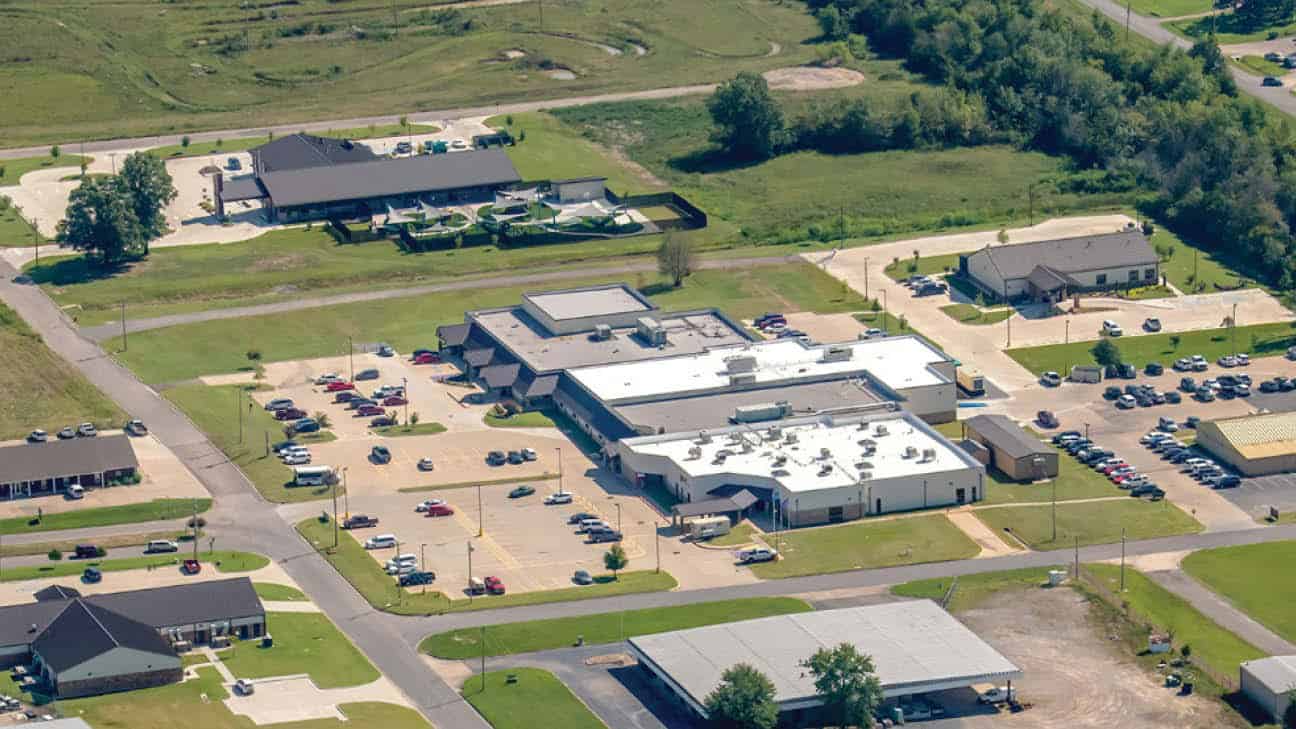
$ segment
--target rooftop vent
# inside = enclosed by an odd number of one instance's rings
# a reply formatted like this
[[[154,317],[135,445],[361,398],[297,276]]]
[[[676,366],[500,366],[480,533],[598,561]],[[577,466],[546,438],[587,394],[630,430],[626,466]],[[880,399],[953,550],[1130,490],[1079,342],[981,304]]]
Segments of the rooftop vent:
[[[906,446],[901,457],[907,459],[916,457],[918,454],[918,450],[913,446]]]
[[[782,466],[786,464],[789,458],[785,455],[780,455],[775,458],[773,462],[775,466]]]
[[[882,437],[888,435],[889,432],[885,424],[880,423],[876,426],[875,437]]]
[[[743,373],[731,373],[729,376],[729,381],[731,385],[754,384],[757,380],[757,375],[753,372],[745,372]]]
[[[655,319],[648,317],[640,317],[637,322],[637,332],[650,346],[664,346],[666,342],[667,333],[665,328]]]
[[[823,477],[827,476],[831,474],[833,470],[833,465],[825,463],[821,467],[818,472],[818,477]]]
[[[611,340],[613,336],[611,325],[604,324],[600,324],[595,326],[593,337],[594,341],[604,341]]]
[[[702,449],[697,446],[693,446],[689,448],[688,453],[689,459],[692,460],[700,459],[702,456]]]
[[[821,448],[819,454],[820,459],[827,459],[831,458],[831,451],[827,448]]]
[[[791,474],[785,469],[777,468],[772,471],[772,475],[778,477],[785,477]]]
[[[848,361],[852,359],[854,350],[850,347],[838,346],[831,346],[824,350],[821,361],[827,363]]]
[[[712,440],[712,439],[708,431],[703,430],[699,432],[698,440],[696,442],[700,445],[705,444],[709,444]]]
[[[798,442],[798,437],[795,431],[790,431],[786,433],[785,439],[785,443],[793,444]]]
[[[755,356],[751,355],[736,355],[724,359],[727,373],[739,373],[752,372],[756,369],[757,361]]]
[[[927,463],[936,460],[936,450],[933,448],[927,448],[922,451],[921,463]]]

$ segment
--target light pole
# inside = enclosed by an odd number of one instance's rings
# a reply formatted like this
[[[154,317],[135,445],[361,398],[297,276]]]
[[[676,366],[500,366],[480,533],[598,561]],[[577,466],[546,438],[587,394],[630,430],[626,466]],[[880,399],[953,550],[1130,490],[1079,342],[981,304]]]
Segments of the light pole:
[[[335,551],[338,548],[339,544],[339,527],[337,507],[337,484],[335,481],[332,491],[333,514],[334,532],[334,538],[333,547]]]
[[[1065,320],[1065,325],[1064,344],[1069,344],[1069,318]]]
[[[1006,329],[1006,347],[1011,347],[1011,322],[1012,308],[1008,299],[1007,284],[1006,279],[1003,284],[1003,295],[1004,303],[1008,308],[1008,315],[1005,319]]]
[[[420,543],[420,570],[426,570],[425,551],[426,543]],[[421,594],[425,594],[426,590],[426,581],[422,585]]]
[[[407,378],[402,376],[402,397],[405,401],[405,417],[404,419],[406,426],[410,426],[409,419],[409,402],[407,388]]]
[[[660,574],[660,528],[655,521],[654,524],[654,537],[656,560],[656,565],[655,572]]]
[[[343,478],[342,479],[344,506],[344,516],[349,519],[349,492],[347,488],[347,479],[348,467],[344,466],[342,469]]]
[[[244,440],[243,425],[243,420],[241,406],[241,398],[242,388],[240,384],[235,390],[236,398],[236,416],[238,417],[239,431],[239,443],[242,444]]]
[[[349,368],[350,376],[349,381],[354,383],[354,368],[353,351],[354,353],[353,337],[348,334],[348,348]]]
[[[622,523],[621,504],[618,502],[614,503],[617,513],[617,518],[618,526],[617,531],[620,532],[622,531]]]
[[[1236,335],[1237,303],[1235,301],[1232,306],[1232,316],[1230,319],[1230,331],[1232,348],[1232,352],[1235,357],[1237,353]]]
[[[474,549],[470,541],[467,544],[468,581],[468,589],[470,605],[472,604],[474,592],[472,573],[472,561],[471,556]]]
[[[484,531],[484,514],[482,500],[482,487],[480,483],[477,486],[477,498],[479,515],[479,528],[477,536],[482,538]]]
[[[867,302],[869,296],[869,279],[868,275],[869,261],[869,257],[865,256],[864,281],[864,297]]]
[[[560,494],[564,493],[563,484],[563,465],[561,451],[561,447],[556,447],[556,452],[558,469],[559,485],[558,493]]]

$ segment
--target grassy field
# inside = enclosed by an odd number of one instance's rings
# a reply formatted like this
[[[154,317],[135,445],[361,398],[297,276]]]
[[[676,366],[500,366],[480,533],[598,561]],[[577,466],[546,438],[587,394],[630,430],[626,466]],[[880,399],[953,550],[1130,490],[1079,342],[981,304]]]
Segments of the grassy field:
[[[86,567],[96,567],[106,574],[113,572],[142,569],[178,569],[181,561],[192,557],[191,553],[183,549],[178,553],[113,559],[53,561],[46,565],[14,567],[6,567],[0,580],[5,582],[30,580],[57,577],[80,576]],[[218,571],[224,573],[239,573],[257,570],[269,564],[268,558],[258,554],[218,550],[211,552],[199,549],[199,562],[215,565]],[[112,577],[105,577],[106,582]]]
[[[102,429],[121,427],[125,419],[124,414],[69,363],[59,357],[45,345],[44,341],[11,309],[0,303],[0,391],[12,394],[0,401],[0,440],[18,439],[26,436],[32,429],[41,428],[53,433],[66,426],[88,421]]]
[[[427,637],[420,645],[420,650],[438,658],[459,660],[479,657],[483,652],[481,635],[485,634],[485,655],[492,656],[526,653],[574,645],[580,635],[586,644],[614,643],[624,638],[782,614],[811,611],[811,606],[802,600],[788,597],[739,599],[566,618],[551,619],[489,626],[483,631],[479,628],[468,628],[440,633]]]
[[[973,513],[997,533],[1009,528],[1015,537],[1037,551],[1072,548],[1079,539],[1079,546],[1119,542],[1124,528],[1129,541],[1200,532],[1203,526],[1169,501],[1151,502],[1127,497],[1120,500],[1057,505],[1057,542],[1052,541],[1051,505],[978,509]]]
[[[209,142],[192,142],[187,146],[179,144],[154,148],[149,151],[156,156],[169,159],[207,155],[218,155],[244,151],[271,141],[268,135],[255,137],[240,137]],[[362,126],[311,132],[317,136],[331,137],[343,139],[373,139],[433,133],[440,130],[437,126],[424,124],[411,124],[407,127],[396,124]],[[216,163],[223,165],[223,160]]]
[[[864,311],[855,314],[853,318],[871,328],[878,328],[892,335],[914,334],[930,341],[934,341],[919,331],[910,326],[907,320],[902,320],[889,312],[883,312]]]
[[[248,367],[245,351],[258,349],[266,362],[325,356],[345,351],[348,335],[359,341],[385,341],[403,352],[431,343],[436,325],[462,320],[463,310],[515,304],[530,286],[506,287],[502,286],[342,305],[263,316],[206,322],[130,334],[128,351],[117,356],[148,383],[181,382],[201,375],[236,371]],[[654,302],[666,309],[685,309],[717,305],[736,318],[749,318],[772,308],[788,311],[811,310],[823,312],[850,311],[864,307],[861,297],[809,264],[792,264],[733,270],[704,270],[692,275],[679,289],[638,280]],[[623,280],[619,277],[564,282],[564,286]],[[111,351],[121,351],[116,338],[105,345]],[[261,443],[257,432],[252,440],[254,447]],[[234,402],[232,392],[221,404]]]
[[[487,426],[502,428],[523,428],[556,427],[553,420],[542,412],[536,411],[519,413],[506,417],[499,417],[490,412],[483,416],[483,421]]]
[[[36,229],[20,214],[19,209],[10,204],[4,205],[0,212],[0,247],[13,247],[32,246],[36,241],[45,242],[45,238],[37,233]]]
[[[806,151],[783,155],[762,163],[736,166],[714,154],[710,139],[712,125],[702,97],[677,100],[641,101],[557,109],[551,112],[571,127],[607,147],[619,149],[716,219],[739,226],[743,235],[760,243],[876,236],[957,226],[984,225],[1018,217],[1027,210],[1027,184],[1039,180],[1036,201],[1049,215],[1119,205],[1118,196],[1057,193],[1054,181],[1070,175],[1063,160],[998,146],[922,151],[891,151],[851,155],[829,155]],[[878,78],[852,89],[813,96],[782,94],[789,119],[795,119],[817,100],[850,97],[885,103],[920,90],[893,66],[878,65]]]
[[[899,281],[914,275],[937,275],[957,271],[959,258],[963,254],[956,253],[954,254],[920,257],[916,262],[911,258],[903,259],[891,263],[885,267],[884,272],[891,280]]]
[[[1296,326],[1289,322],[1235,327],[1233,332],[1226,328],[1176,333],[1120,337],[1112,340],[1121,352],[1123,360],[1141,369],[1149,362],[1157,361],[1167,366],[1177,359],[1199,353],[1213,363],[1218,357],[1235,352],[1232,342],[1236,341],[1236,351],[1249,353],[1252,358],[1283,355],[1289,346],[1296,345]],[[1008,350],[1007,354],[1032,372],[1056,371],[1065,372],[1074,364],[1096,364],[1090,351],[1096,342],[1089,341],[1058,345],[1049,345]],[[1177,347],[1171,337],[1178,337]]]
[[[1153,582],[1137,570],[1130,568],[1125,569],[1125,591],[1120,593],[1119,565],[1093,564],[1084,567],[1129,606],[1129,610],[1161,630],[1173,631],[1176,648],[1186,644],[1191,646],[1194,661],[1205,663],[1223,676],[1236,677],[1238,664],[1243,661],[1263,657],[1263,653],[1233,633],[1219,626],[1184,600]]]
[[[256,593],[264,601],[291,601],[295,602],[308,601],[307,596],[299,590],[289,586],[272,583],[257,582],[253,584]]]
[[[900,565],[963,559],[973,557],[980,551],[979,547],[942,514],[884,520],[869,520],[842,525],[789,531],[766,539],[780,550],[780,560],[753,565],[752,572],[763,579],[778,578]]]
[[[1217,44],[1223,45],[1266,40],[1271,33],[1276,37],[1283,37],[1296,33],[1296,21],[1260,29],[1253,29],[1242,26],[1234,17],[1232,13],[1223,12],[1216,15],[1214,19],[1210,16],[1192,19],[1187,19],[1164,23],[1164,27],[1182,36],[1192,39],[1206,37],[1214,33]]]
[[[200,384],[184,384],[164,390],[162,394],[192,420],[232,462],[240,468],[266,499],[276,503],[306,501],[331,496],[331,487],[290,487],[286,485],[292,478],[292,470],[281,462],[275,454],[267,452],[267,443],[272,444],[284,439],[283,424],[249,398],[242,385],[209,386]],[[326,431],[315,434],[302,434],[293,438],[304,444],[331,440],[335,437]],[[236,397],[241,397],[246,415],[243,421],[241,443],[239,421],[236,415]]]
[[[606,729],[606,725],[599,719],[558,679],[546,670],[531,668],[514,668],[503,671],[493,671],[472,678],[465,683],[462,692],[465,698],[495,729],[530,729],[534,727],[562,727],[566,729]]]
[[[198,679],[161,687],[58,702],[58,708],[64,716],[81,718],[97,729],[172,729],[177,726],[177,718],[182,716],[185,729],[255,729],[256,725],[248,717],[234,715],[223,702],[228,694],[216,669],[212,667],[197,668]],[[415,711],[401,706],[375,702],[339,704],[340,711],[349,720],[345,722],[334,719],[279,723],[275,729],[344,729],[351,726],[380,727],[387,729],[431,729],[430,725]]]
[[[398,614],[413,615],[439,614],[452,611],[489,609],[613,596],[623,594],[669,590],[678,584],[667,572],[655,573],[651,571],[622,572],[616,581],[609,575],[595,575],[595,585],[539,592],[519,593],[479,598],[471,601],[466,598],[452,599],[437,590],[400,589],[375,560],[371,558],[359,543],[345,533],[339,535],[337,550],[332,550],[334,531],[331,523],[321,523],[316,517],[299,523],[296,529],[376,609]]]
[[[576,136],[551,114],[535,112],[510,115],[514,121],[511,127],[507,125],[508,116],[496,116],[486,120],[486,125],[499,129],[507,129],[517,138],[520,133],[525,133],[525,139],[506,149],[523,180],[546,180],[595,176],[607,177],[609,188],[617,194],[655,192],[665,187],[649,175],[609,156],[589,140]]]
[[[1252,55],[1244,55],[1236,63],[1244,69],[1258,75],[1265,76],[1282,76],[1288,73],[1289,69],[1285,69],[1281,64],[1269,61],[1260,56]]]
[[[154,0],[97,1],[74,6],[40,0],[12,1],[0,41],[12,58],[27,59],[0,72],[0,86],[10,91],[0,124],[9,146],[59,139],[91,139],[295,123],[299,121],[452,108],[715,81],[738,72],[799,65],[812,59],[814,50],[805,43],[820,32],[804,6],[763,0],[664,0],[649,7],[633,0],[605,0],[594,13],[582,4],[557,3],[544,6],[543,21],[535,8],[510,6],[459,8],[417,0],[357,4],[315,0],[246,8],[230,3],[172,3],[162,23]],[[545,70],[556,67],[572,70],[575,80],[555,80]],[[515,60],[503,56],[510,49],[526,53]]]
[[[80,165],[84,162],[88,165],[93,161],[93,157],[63,154],[56,158],[48,155],[43,156],[0,160],[0,168],[4,169],[0,176],[0,186],[18,185],[22,176],[30,172],[46,169],[63,168],[69,168],[79,172]]]
[[[191,548],[193,535],[190,529],[173,529],[161,531],[132,534],[118,534],[95,537],[92,542],[98,547],[107,551],[108,556],[112,556],[113,550],[125,547],[139,547],[155,540],[169,540],[178,542],[181,552]],[[46,555],[53,549],[68,554],[73,553],[77,544],[84,544],[86,539],[57,539],[46,542],[25,542],[0,546],[0,556],[7,557],[17,556]]]
[[[707,543],[713,546],[738,546],[751,543],[753,538],[757,531],[750,523],[744,522],[732,528],[727,534],[710,539]]]
[[[1185,293],[1200,293],[1213,292],[1220,288],[1234,288],[1240,283],[1259,285],[1238,272],[1222,258],[1222,250],[1210,251],[1183,239],[1164,226],[1158,225],[1150,241],[1155,247],[1163,251],[1174,251],[1167,257],[1163,253],[1160,269],[1170,283]]]
[[[195,510],[200,514],[210,509],[213,501],[209,498],[195,499],[158,499],[148,502],[44,514],[38,522],[23,516],[0,520],[0,535],[18,534],[109,526],[150,521],[188,518]]]
[[[1131,0],[1130,6],[1134,13],[1155,17],[1167,18],[1206,12],[1210,11],[1212,7],[1212,0]]]
[[[236,641],[231,651],[221,653],[221,661],[238,677],[252,679],[306,673],[320,689],[362,685],[376,680],[381,674],[323,613],[267,613],[267,632],[274,636],[274,647],[262,648],[260,640]]]
[[[1064,452],[1059,452],[1059,475],[1053,481],[1039,484],[1021,483],[1010,480],[996,468],[987,468],[987,475],[993,485],[988,487],[983,504],[993,504],[1035,502],[1047,502],[1053,499],[1054,489],[1056,484],[1056,500],[1061,501],[1116,496],[1121,496],[1126,494],[1102,475],[1074,459]]]
[[[1047,584],[1049,571],[1055,567],[1041,567],[961,576],[957,578],[957,587],[947,609],[951,612],[956,613],[974,608],[986,598],[1007,590],[1032,588]],[[903,597],[930,599],[940,603],[952,587],[952,578],[932,578],[895,585],[891,589],[892,594]]]
[[[1288,579],[1273,579],[1275,575],[1286,574],[1296,555],[1296,541],[1279,542],[1202,550],[1189,555],[1183,560],[1182,568],[1192,576],[1289,641],[1296,640],[1296,613],[1291,609],[1296,596],[1296,588]]]
[[[952,304],[939,308],[943,313],[955,320],[968,325],[990,325],[1000,323],[1015,313],[1009,308],[996,309],[985,311],[972,304]]]

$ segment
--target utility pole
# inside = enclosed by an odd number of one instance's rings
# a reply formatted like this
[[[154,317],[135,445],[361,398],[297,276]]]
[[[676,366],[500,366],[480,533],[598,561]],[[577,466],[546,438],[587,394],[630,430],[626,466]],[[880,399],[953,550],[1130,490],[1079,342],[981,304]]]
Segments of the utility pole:
[[[334,528],[334,540],[333,547],[336,551],[339,545],[339,527],[337,501],[337,484],[335,481],[332,491],[333,518]]]
[[[1237,303],[1234,301],[1232,308],[1232,316],[1230,319],[1230,332],[1232,348],[1232,352],[1235,357],[1237,353],[1236,336]]]
[[[241,399],[242,387],[237,385],[235,390],[236,398],[236,415],[238,419],[239,429],[239,443],[242,444],[244,440],[243,425],[243,420],[241,406]]]
[[[191,520],[193,532],[193,558],[196,562],[198,558],[198,521],[197,500],[193,499],[191,502],[192,515]]]
[[[1075,538],[1074,564],[1074,570],[1076,578],[1079,579],[1079,538],[1077,534]]]
[[[409,403],[407,387],[407,378],[402,376],[402,397],[405,401],[405,416],[404,421],[406,426],[410,426],[409,417]]]
[[[123,343],[123,347],[122,351],[124,352],[128,350],[127,332],[126,325],[126,304],[123,300],[120,304],[120,314],[121,328]]]
[[[864,281],[864,298],[868,301],[869,295],[869,257],[865,256]]]
[[[474,549],[470,541],[467,544],[468,581],[468,589],[470,605],[472,604],[474,591],[472,579],[472,561],[471,556]]]
[[[1051,516],[1052,524],[1052,542],[1056,544],[1057,538],[1056,507],[1056,490],[1057,478],[1055,477],[1052,481]]]
[[[348,352],[350,376],[349,381],[354,383],[354,364],[353,355],[354,349],[352,336],[348,334]]]
[[[656,559],[656,565],[655,572],[660,573],[661,560],[660,553],[660,531],[655,522],[654,524],[654,536]]]
[[[1129,39],[1130,26],[1132,13],[1131,8],[1131,0],[1127,0],[1126,5],[1125,41],[1128,43]]]
[[[343,478],[342,479],[344,508],[344,518],[349,519],[349,492],[347,488],[347,479],[348,467],[343,466],[342,471]]]
[[[561,447],[557,447],[556,450],[558,469],[559,485],[558,493],[560,494],[564,493],[563,484],[564,486],[563,473],[563,465],[561,451]]]
[[[480,483],[477,486],[477,497],[479,516],[479,528],[477,536],[482,538],[484,531],[484,514],[482,502],[482,487]]]
[[[420,570],[426,570],[425,551],[426,543],[420,543]],[[426,581],[422,585],[421,594],[425,594],[426,590]]]

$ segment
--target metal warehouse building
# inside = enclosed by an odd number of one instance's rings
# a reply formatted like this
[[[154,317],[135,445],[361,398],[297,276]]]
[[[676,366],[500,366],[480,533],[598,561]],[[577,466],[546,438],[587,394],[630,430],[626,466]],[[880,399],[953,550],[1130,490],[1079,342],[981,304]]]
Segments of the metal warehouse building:
[[[990,453],[992,465],[1013,480],[1027,482],[1057,477],[1059,470],[1059,455],[1057,450],[1046,445],[1025,431],[1010,418],[999,414],[984,414],[967,419],[964,424],[969,438],[986,446]]]
[[[1290,702],[1289,695],[1291,691],[1296,690],[1296,656],[1271,656],[1261,659],[1241,662],[1240,667],[1240,690],[1258,706],[1264,710],[1274,722],[1281,724]]]
[[[851,416],[820,415],[777,422],[625,439],[616,444],[622,473],[641,487],[663,487],[685,502],[703,502],[748,491],[786,528],[841,521],[877,514],[975,502],[985,497],[985,472],[981,464],[911,413],[900,411]]]
[[[1296,412],[1258,414],[1201,422],[1197,430],[1197,444],[1244,475],[1255,476],[1296,471]]]
[[[800,664],[820,648],[830,648],[847,641],[872,658],[885,698],[892,699],[992,682],[1010,682],[1023,676],[1021,669],[930,600],[916,600],[870,606],[786,615],[630,638],[630,652],[656,683],[700,717],[706,718],[705,697],[718,686],[724,671],[738,663],[750,664],[772,681],[783,724],[800,725],[811,722],[820,703],[810,673]]]

